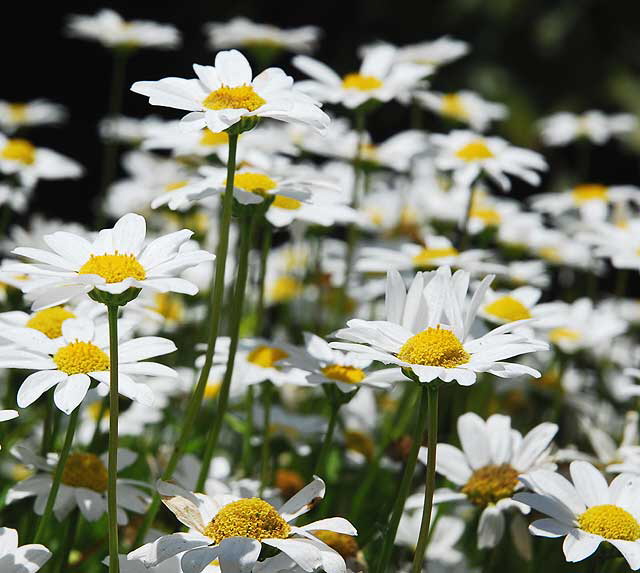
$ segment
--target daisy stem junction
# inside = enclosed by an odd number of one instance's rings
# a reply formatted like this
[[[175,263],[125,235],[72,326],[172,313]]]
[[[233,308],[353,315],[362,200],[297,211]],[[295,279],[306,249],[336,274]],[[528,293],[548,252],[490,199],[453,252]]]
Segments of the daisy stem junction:
[[[111,303],[108,307],[110,373],[109,404],[109,429],[108,452],[108,475],[107,504],[109,539],[109,570],[113,573],[119,573],[119,554],[117,508],[117,473],[118,439],[119,396],[118,389],[118,332],[117,327],[119,306]]]

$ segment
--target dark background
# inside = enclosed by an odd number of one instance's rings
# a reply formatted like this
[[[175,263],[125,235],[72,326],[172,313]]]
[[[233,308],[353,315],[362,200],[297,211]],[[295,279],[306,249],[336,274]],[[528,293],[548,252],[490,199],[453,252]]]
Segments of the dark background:
[[[469,42],[472,50],[467,57],[441,70],[433,82],[435,90],[474,88],[488,98],[508,104],[512,116],[495,130],[515,143],[535,147],[539,146],[532,123],[537,117],[562,109],[581,111],[592,108],[640,113],[640,2],[592,0],[452,0],[436,2],[384,1],[265,2],[261,1],[218,2],[176,2],[12,2],[4,6],[1,38],[2,70],[0,98],[17,101],[43,97],[65,104],[71,112],[70,122],[60,128],[40,128],[29,135],[37,145],[49,146],[78,160],[87,168],[87,175],[79,181],[43,182],[37,187],[34,209],[49,216],[91,221],[91,200],[99,187],[101,143],[97,136],[97,121],[106,114],[111,68],[111,54],[99,44],[64,37],[64,24],[68,13],[92,14],[102,7],[111,7],[127,18],[150,19],[174,24],[183,34],[183,47],[177,51],[141,50],[132,57],[127,68],[127,86],[137,80],[174,76],[192,77],[191,63],[211,63],[213,54],[207,49],[201,25],[209,21],[226,21],[236,14],[286,27],[314,24],[326,31],[316,56],[343,74],[358,68],[357,46],[380,38],[400,45],[436,38],[446,33]],[[591,151],[588,178],[605,183],[640,183],[640,174],[633,141],[631,146],[614,143]],[[377,111],[371,122],[374,137],[382,138],[408,126],[408,111],[394,103]],[[144,97],[128,92],[124,98],[124,115],[143,116],[152,113],[178,119],[181,112],[150,107]],[[578,150],[544,151],[557,170],[576,165]],[[284,53],[278,63],[298,78],[289,65],[290,55]],[[437,130],[445,127],[433,118],[427,127]],[[553,178],[544,181],[549,188]]]

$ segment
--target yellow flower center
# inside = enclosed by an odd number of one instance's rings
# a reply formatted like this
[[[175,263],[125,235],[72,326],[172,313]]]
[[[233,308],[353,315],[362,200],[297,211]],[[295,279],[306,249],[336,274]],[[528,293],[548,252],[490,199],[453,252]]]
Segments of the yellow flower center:
[[[488,505],[497,503],[501,499],[509,497],[513,494],[518,483],[518,472],[510,464],[503,464],[499,465],[488,465],[475,470],[467,482],[462,488],[462,493],[466,494],[470,501],[478,506],[485,507]]]
[[[528,308],[515,298],[510,296],[503,296],[493,301],[484,307],[485,312],[493,316],[506,321],[509,322],[531,318],[531,314]]]
[[[455,156],[460,159],[470,162],[483,160],[493,158],[494,155],[482,139],[478,139],[470,142],[455,152]]]
[[[5,146],[0,151],[0,158],[16,161],[29,165],[34,163],[35,159],[36,148],[28,141],[24,139],[9,139]]]
[[[221,508],[209,524],[205,527],[204,534],[213,540],[215,544],[232,537],[245,537],[260,541],[264,539],[286,539],[290,533],[290,527],[273,506],[258,497],[257,498],[243,499],[228,504]]]
[[[470,212],[470,217],[482,220],[486,224],[492,226],[497,226],[501,223],[501,218],[500,214],[497,210],[488,208],[472,208]]]
[[[108,480],[107,470],[100,458],[93,454],[89,453],[72,453],[69,456],[65,465],[61,479],[62,483],[71,487],[81,487],[89,489],[99,493],[103,493],[107,490]]]
[[[182,302],[179,298],[168,293],[155,293],[154,298],[155,305],[152,309],[163,317],[168,321],[173,322],[178,322],[183,318],[184,312],[184,306]]]
[[[302,292],[303,288],[302,282],[298,279],[291,276],[285,275],[277,278],[269,289],[270,299],[274,302],[284,302],[297,297]]]
[[[213,399],[217,397],[220,391],[221,387],[221,382],[217,381],[218,382],[213,382],[209,381],[206,386],[204,396],[208,399]]]
[[[165,184],[164,190],[165,192],[169,192],[177,190],[182,188],[186,186],[188,183],[187,181],[176,181],[178,182],[173,182],[166,185]]]
[[[576,186],[572,189],[571,194],[574,201],[577,205],[581,205],[589,201],[606,201],[608,197],[608,189],[605,185],[597,184],[584,184]]]
[[[269,191],[277,188],[277,183],[267,175],[259,173],[240,173],[235,175],[234,180],[234,187],[263,196],[263,197],[267,195]],[[224,185],[226,185],[226,181],[225,179]]]
[[[109,370],[109,356],[102,350],[90,342],[80,341],[76,341],[65,346],[59,349],[53,357],[53,359],[58,369],[68,375],[81,374],[86,374],[90,372],[106,371]]]
[[[442,329],[439,324],[437,328],[430,327],[408,339],[401,348],[397,356],[401,361],[411,364],[449,368],[453,368],[469,362],[470,356],[464,349],[461,343],[451,330]]]
[[[582,334],[577,330],[564,327],[561,327],[553,329],[549,332],[549,337],[550,341],[557,344],[563,341],[577,341],[582,338]]]
[[[607,539],[633,541],[640,539],[640,524],[629,512],[622,508],[612,504],[596,505],[588,509],[578,517],[578,523],[580,528],[586,532],[601,536]]]
[[[367,460],[371,460],[373,456],[375,447],[371,438],[362,432],[353,430],[349,430],[344,433],[345,444],[346,448],[361,453]]]
[[[279,348],[263,345],[257,347],[249,353],[247,360],[252,363],[264,368],[273,368],[278,361],[288,357],[288,353]]]
[[[302,204],[301,202],[295,199],[277,194],[272,204],[272,206],[288,210],[296,210],[300,208]]]
[[[53,307],[39,311],[32,316],[26,324],[27,327],[35,329],[45,334],[48,338],[53,339],[62,336],[62,323],[69,318],[75,318],[74,314],[68,310],[62,307]]]
[[[207,128],[205,128],[199,141],[200,145],[211,146],[216,146],[228,144],[228,134],[225,132],[214,132]]]
[[[27,104],[21,103],[11,103],[8,107],[9,111],[9,115],[14,122],[23,122],[26,118],[27,107],[28,108]]]
[[[326,530],[318,530],[312,532],[314,536],[322,541],[343,557],[343,559],[351,559],[356,557],[359,551],[359,547],[355,537],[348,535]]]
[[[357,73],[349,73],[343,77],[342,84],[343,88],[348,89],[356,89],[362,91],[370,91],[379,88],[383,85],[381,80],[374,76]]]
[[[434,260],[446,257],[458,256],[459,251],[453,247],[445,247],[441,248],[424,248],[411,259],[415,268],[425,268],[434,266]]]
[[[441,104],[441,113],[446,116],[461,120],[466,120],[469,115],[467,110],[464,105],[460,96],[456,92],[442,95]]]
[[[245,85],[234,87],[223,86],[216,90],[212,91],[202,103],[205,108],[213,110],[234,109],[246,109],[251,112],[254,111],[266,103],[266,100],[256,93],[254,89],[251,85]]]
[[[115,254],[97,255],[91,255],[90,259],[78,270],[78,274],[93,274],[98,275],[105,279],[108,284],[115,283],[122,281],[127,278],[132,278],[138,280],[142,280],[146,278],[146,274],[145,270],[133,254],[119,254],[117,250]]]
[[[350,366],[345,366],[337,364],[332,364],[322,368],[321,371],[327,378],[351,384],[359,384],[365,377],[364,370]]]

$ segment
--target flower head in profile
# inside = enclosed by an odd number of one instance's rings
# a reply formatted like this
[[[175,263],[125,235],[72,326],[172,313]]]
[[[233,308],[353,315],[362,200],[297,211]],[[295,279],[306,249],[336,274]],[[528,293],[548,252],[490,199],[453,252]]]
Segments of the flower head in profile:
[[[44,99],[37,99],[27,102],[12,102],[4,100],[0,100],[0,129],[7,133],[12,133],[21,128],[58,124],[64,121],[67,116],[67,111],[62,105],[54,103]]]
[[[37,279],[24,288],[36,310],[61,304],[94,289],[113,294],[120,294],[131,288],[149,289],[159,292],[170,291],[194,295],[198,290],[194,284],[178,276],[184,270],[215,258],[212,254],[202,250],[191,250],[183,247],[194,232],[185,229],[162,236],[145,245],[146,223],[143,217],[132,212],[120,218],[112,229],[101,230],[93,242],[69,232],[55,232],[43,238],[52,251],[28,247],[17,247],[13,252],[18,255],[35,260],[33,264],[16,264],[13,268]]]
[[[18,532],[14,529],[4,527],[0,527],[0,567],[3,573],[35,573],[48,562],[52,554],[47,548],[40,544],[31,544],[18,546]]]
[[[449,267],[441,267],[437,271],[417,273],[408,291],[399,273],[395,271],[387,273],[386,300],[386,320],[376,321],[354,319],[347,322],[347,327],[336,332],[336,337],[348,341],[331,343],[332,347],[346,350],[365,358],[411,370],[422,383],[439,379],[445,382],[456,381],[463,386],[475,383],[477,374],[485,372],[504,378],[526,374],[539,377],[539,372],[525,365],[507,361],[512,357],[548,348],[545,343],[514,332],[516,328],[527,323],[523,321],[507,322],[477,339],[470,336],[471,327],[493,276],[486,277],[476,290],[470,302],[466,300],[470,274],[459,269],[452,275]]]
[[[329,118],[320,108],[315,101],[298,90],[293,89],[293,79],[280,68],[269,68],[254,78],[251,67],[245,56],[236,50],[218,52],[214,66],[193,65],[196,79],[187,79],[171,77],[155,81],[140,81],[133,84],[132,91],[149,97],[150,104],[185,110],[191,112],[182,118],[182,123],[190,129],[202,129],[206,126],[215,134],[235,125],[244,118],[251,120],[266,117],[288,122],[308,125],[320,131],[324,130],[329,123]]]
[[[357,531],[347,520],[337,517],[323,519],[298,527],[291,522],[311,510],[324,497],[325,485],[321,478],[315,477],[313,481],[291,498],[279,510],[261,498],[240,498],[226,494],[210,496],[190,492],[174,484],[159,482],[158,488],[164,503],[184,525],[190,528],[189,533],[176,533],[164,536],[131,552],[127,558],[141,561],[148,567],[152,567],[178,554],[182,554],[181,565],[183,573],[201,573],[213,560],[218,560],[223,573],[253,569],[264,546],[277,550],[309,572],[322,568],[329,573],[346,573],[346,566],[342,557],[317,537],[314,533],[320,530],[355,536]],[[274,557],[276,562],[260,571],[281,571],[275,566],[283,559],[279,554]]]
[[[608,484],[604,476],[590,463],[583,461],[575,461],[570,464],[571,482],[558,473],[546,470],[533,471],[520,479],[532,491],[515,494],[516,500],[547,516],[530,524],[529,530],[533,535],[550,538],[564,537],[563,550],[567,562],[579,562],[591,556],[602,542],[608,542],[621,553],[632,570],[640,570],[640,478],[621,473]]]
[[[562,146],[567,145],[578,139],[585,138],[594,144],[599,145],[605,144],[612,138],[631,133],[637,127],[637,118],[632,114],[622,113],[609,115],[597,110],[591,110],[580,114],[576,114],[568,112],[559,112],[540,120],[539,127],[542,140],[547,146]]]
[[[61,323],[61,337],[52,339],[42,332],[31,328],[5,328],[2,335],[13,343],[0,349],[0,367],[36,370],[24,380],[17,394],[18,407],[27,408],[45,392],[55,386],[54,399],[56,406],[68,415],[81,403],[90,387],[92,379],[108,387],[110,382],[109,331],[106,321],[95,323],[88,319],[70,318]],[[145,361],[149,358],[170,353],[176,350],[175,344],[167,339],[156,337],[142,337],[118,343],[118,357],[119,393],[133,400],[137,400],[147,404],[153,404],[153,392],[147,385],[134,381],[134,376],[178,376],[174,370],[162,364]],[[134,325],[123,321],[119,321],[119,334],[125,337]]]
[[[469,51],[469,45],[467,42],[453,38],[449,36],[443,36],[434,40],[426,41],[418,43],[405,45],[397,48],[395,59],[398,62],[407,62],[431,66],[437,69],[442,66],[450,63],[466,55]],[[377,45],[363,47],[359,52],[363,55],[372,49]]]

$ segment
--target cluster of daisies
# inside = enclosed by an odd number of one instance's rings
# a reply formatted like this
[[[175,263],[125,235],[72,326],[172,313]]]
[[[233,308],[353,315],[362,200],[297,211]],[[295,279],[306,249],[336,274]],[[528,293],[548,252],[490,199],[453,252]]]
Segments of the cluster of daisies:
[[[624,141],[638,126],[631,114],[557,112],[531,126],[540,143],[538,151],[513,145],[489,131],[509,114],[507,107],[469,90],[437,91],[446,66],[469,54],[468,44],[450,37],[404,46],[378,43],[361,47],[358,69],[334,69],[311,55],[322,38],[318,27],[281,29],[240,18],[203,27],[214,56],[188,77],[142,78],[126,88],[148,99],[154,115],[133,119],[115,107],[100,126],[107,168],[119,148],[119,172],[105,171],[96,226],[54,220],[29,212],[29,202],[40,180],[82,177],[81,164],[26,138],[26,130],[67,121],[65,107],[40,98],[27,103],[0,101],[0,202],[1,209],[0,316],[0,572],[5,573],[65,572],[158,573],[400,573],[530,570],[568,571],[566,564],[590,559],[594,571],[640,570],[639,303],[630,297],[632,272],[640,268],[640,186],[588,180],[578,167],[567,177],[556,177],[545,150],[580,145],[596,158],[598,145]],[[103,43],[120,67],[140,49],[179,49],[182,35],[171,25],[127,20],[106,8],[95,15],[70,17],[67,36]],[[413,125],[381,141],[366,129],[390,105],[411,110]],[[16,212],[25,223],[9,224]],[[423,117],[437,127],[426,132]]]

